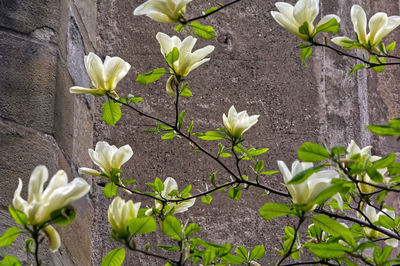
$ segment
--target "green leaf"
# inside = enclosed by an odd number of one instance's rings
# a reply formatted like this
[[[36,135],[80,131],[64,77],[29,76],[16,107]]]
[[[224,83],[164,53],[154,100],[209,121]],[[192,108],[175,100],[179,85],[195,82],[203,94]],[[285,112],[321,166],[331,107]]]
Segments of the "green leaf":
[[[335,36],[339,31],[339,25],[338,21],[334,18],[333,18],[326,23],[321,25],[316,28],[316,33],[321,32],[332,32]]]
[[[203,13],[206,15],[218,9],[217,7],[212,7],[208,9]]]
[[[356,247],[356,243],[350,230],[335,220],[331,218],[326,215],[316,215],[312,217],[312,219],[315,225],[319,227],[324,231],[328,233],[334,237],[340,238],[353,247]]]
[[[365,127],[373,133],[377,135],[384,136],[395,136],[400,135],[400,129],[396,129],[386,125],[370,125]]]
[[[180,129],[183,125],[184,121],[185,111],[183,110],[178,116],[178,128]]]
[[[394,162],[396,163],[393,163],[389,166],[388,167],[389,176],[395,176],[400,175],[400,163]]]
[[[117,195],[118,190],[118,186],[113,183],[108,183],[104,188],[103,192],[106,197],[108,198],[112,198],[112,197]]]
[[[130,102],[133,103],[139,103],[143,101],[143,98],[141,97],[133,97],[129,98]]]
[[[248,253],[245,247],[244,246],[240,246],[236,248],[235,251],[239,256],[245,260],[249,259],[248,258]]]
[[[347,254],[346,252],[350,252],[351,250],[349,247],[343,246],[337,243],[320,243],[316,244],[310,243],[306,243],[305,246],[306,247],[315,255],[321,258],[332,259],[337,258],[343,256]]]
[[[107,253],[107,254],[102,261],[101,266],[121,266],[125,258],[125,249],[123,248],[117,248]]]
[[[256,165],[255,163],[254,171],[257,173],[261,171],[264,167],[264,161],[262,160],[258,161],[257,161]]]
[[[337,193],[346,193],[349,189],[348,187],[344,187],[343,184],[336,184],[327,188],[321,192],[308,204],[307,204],[310,208],[316,204],[320,205],[330,199]]]
[[[390,44],[386,46],[386,50],[387,52],[391,52],[391,51],[395,50],[396,46],[396,42],[394,42],[390,43]]]
[[[155,181],[154,182],[154,190],[157,192],[161,193],[164,189],[164,184],[160,178],[156,177]]]
[[[182,90],[180,94],[181,96],[187,98],[192,96],[192,92],[187,88],[186,88],[182,89]]]
[[[374,181],[378,183],[382,183],[383,182],[383,178],[381,174],[372,166],[366,168],[366,171],[369,177]]]
[[[50,214],[51,220],[52,223],[61,226],[65,226],[69,224],[75,219],[76,215],[75,209],[70,205],[69,205],[65,207],[54,211]]]
[[[3,259],[0,263],[0,266],[20,266],[22,265],[19,260],[18,258],[4,254],[2,254],[4,258]]]
[[[386,168],[395,161],[396,157],[397,157],[396,154],[392,153],[374,162],[373,166],[375,169],[379,169]]]
[[[174,28],[176,32],[177,31],[179,34],[182,30],[183,28],[184,30],[184,25],[180,24]]]
[[[187,131],[189,133],[191,133],[193,129],[193,124],[194,124],[193,120],[192,120],[189,125]]]
[[[159,68],[155,69],[150,72],[138,75],[136,81],[144,85],[155,82],[156,81],[162,77],[166,72],[167,71],[163,68]]]
[[[11,205],[9,207],[9,212],[11,216],[17,224],[24,225],[26,225],[28,221],[28,218],[25,213],[21,211],[16,209]]]
[[[302,62],[304,66],[308,66],[307,65],[305,60],[309,58],[312,54],[312,47],[305,47],[307,48],[302,48],[301,51],[300,55],[301,57]]]
[[[208,266],[209,265],[215,260],[216,256],[215,252],[212,250],[207,249],[207,251],[206,249],[202,255],[203,262],[205,266]]]
[[[262,148],[260,149],[252,149],[248,150],[248,153],[252,156],[258,156],[266,153],[269,149],[270,148]]]
[[[168,133],[167,133],[161,136],[162,139],[165,140],[173,140],[175,138],[175,134],[174,132],[170,132]]]
[[[213,198],[211,197],[213,196],[207,195],[203,196],[201,199],[202,203],[210,204]]]
[[[109,100],[103,104],[102,109],[102,117],[104,122],[111,126],[115,126],[116,123],[120,120],[122,115],[120,105],[121,104],[117,103],[110,99],[111,100]]]
[[[214,131],[208,131],[204,133],[197,132],[193,134],[199,138],[207,141],[223,139],[227,137],[222,133]]]
[[[307,142],[302,144],[298,150],[298,156],[301,161],[306,162],[318,162],[322,161],[331,157],[331,156],[328,150],[320,145],[311,142]]]
[[[350,76],[356,72],[357,71],[365,68],[367,66],[364,64],[357,64],[357,66],[356,64],[350,72],[349,72],[348,76]]]
[[[300,172],[295,175],[286,185],[297,184],[303,183],[305,181],[313,174],[315,173],[327,165],[328,164],[324,164],[320,165],[316,165]]]
[[[310,35],[309,32],[309,26],[308,22],[304,22],[299,28],[299,33],[309,36]]]
[[[295,215],[295,212],[288,206],[284,204],[278,203],[267,203],[263,205],[263,206],[259,211],[260,215],[266,220],[271,220],[277,217],[288,215],[292,215],[291,216]]]
[[[232,254],[228,254],[222,257],[222,258],[226,264],[230,264],[237,265],[242,264],[244,263],[244,259],[238,256]]]
[[[236,200],[240,200],[241,198],[241,190],[244,188],[242,187],[236,187],[229,189],[228,194],[231,199]]]
[[[16,227],[11,227],[6,230],[3,235],[0,236],[0,248],[7,247],[13,244],[15,240],[22,231],[20,228]]]
[[[265,254],[265,247],[263,245],[259,245],[255,247],[250,253],[249,259],[250,261],[252,260],[256,260],[262,258]]]
[[[332,157],[334,156],[338,156],[342,155],[342,154],[347,152],[346,148],[342,146],[336,146],[332,148],[331,153]]]
[[[165,250],[170,251],[180,251],[180,247],[176,246],[172,246],[160,245],[156,245],[159,247]]]
[[[395,221],[391,218],[385,215],[380,215],[379,218],[379,224],[384,227],[390,229],[392,229],[396,227],[396,225]]]
[[[212,183],[215,187],[216,185],[216,179],[217,171],[215,172],[212,174],[211,174],[210,179],[211,185]]]
[[[192,185],[189,185],[185,187],[181,192],[181,197],[184,198],[190,197],[190,193],[192,188]]]
[[[201,229],[201,227],[195,223],[192,223],[185,229],[184,234],[186,238],[195,233],[200,231]]]
[[[374,55],[371,55],[370,58],[370,62],[376,64],[386,63],[386,59],[381,57],[380,58]],[[385,66],[377,66],[373,67],[373,70],[379,73],[385,71]]]
[[[172,67],[174,62],[178,60],[179,58],[179,49],[176,47],[174,47],[169,53],[166,57],[166,60],[169,65],[170,66]]]
[[[192,27],[195,34],[199,37],[205,39],[211,39],[215,37],[215,33],[213,27],[209,26],[202,25],[202,24],[196,21],[193,22],[188,25]]]
[[[182,232],[182,225],[179,220],[174,217],[170,215],[169,217],[168,215],[162,223],[162,230],[164,234],[168,235],[173,239],[178,240],[182,240],[182,236],[181,238]]]
[[[157,227],[156,222],[153,217],[149,216],[147,217],[137,218],[133,218],[129,223],[129,232],[133,235],[144,234],[153,232],[157,230]]]

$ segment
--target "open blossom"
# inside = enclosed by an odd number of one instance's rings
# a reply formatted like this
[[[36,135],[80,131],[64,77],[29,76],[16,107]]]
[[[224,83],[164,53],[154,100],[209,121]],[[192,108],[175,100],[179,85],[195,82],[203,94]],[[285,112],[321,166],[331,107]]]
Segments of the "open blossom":
[[[92,82],[93,88],[85,88],[78,86],[71,87],[70,90],[71,93],[87,93],[92,94],[96,96],[100,96],[105,94],[108,92],[117,96],[115,92],[116,87],[118,82],[127,74],[130,68],[130,64],[126,62],[122,59],[118,57],[111,57],[107,56],[103,64],[102,60],[95,54],[91,52],[86,56],[84,58],[84,63],[89,76]]]
[[[96,145],[95,150],[89,148],[89,154],[92,160],[101,170],[105,174],[110,177],[111,175],[112,169],[118,169],[132,157],[133,153],[132,149],[129,145],[125,145],[119,148],[113,145],[109,145],[106,141],[99,141]],[[91,175],[96,176],[101,176],[101,172],[90,168],[83,167],[79,169],[79,173]]]
[[[238,113],[234,107],[235,106],[231,106],[229,110],[228,115],[223,114],[223,122],[226,128],[229,132],[232,137],[236,138],[240,138],[240,136],[258,122],[258,119],[259,115],[248,116],[247,111],[242,111]]]
[[[313,163],[306,163],[300,162],[297,160],[292,163],[292,171],[289,171],[286,165],[283,161],[278,161],[278,166],[283,176],[285,184],[292,198],[294,204],[307,204],[314,200],[318,194],[330,186],[333,178],[339,178],[339,174],[333,170],[323,170],[315,173],[311,175],[308,179],[303,182],[299,184],[294,184],[286,185],[295,176],[299,173],[309,168],[313,167]],[[343,201],[339,193],[332,198],[336,199],[340,208],[343,209]],[[305,211],[312,211],[317,205],[305,207],[308,209],[302,209]]]
[[[352,139],[351,141],[347,148],[346,160],[351,160],[351,157],[357,154],[360,154],[360,160],[362,165],[363,165],[368,162],[374,162],[380,159],[381,159],[381,157],[372,155],[369,154],[369,152],[372,148],[372,146],[367,146],[361,149],[359,147]],[[371,193],[375,191],[375,187],[374,186],[366,185],[368,184],[359,183],[358,185],[362,193],[367,193],[365,194]],[[356,179],[364,181],[369,183],[376,184],[368,175],[369,174],[365,173],[362,175],[357,175]],[[376,170],[383,176],[387,171],[387,168],[384,168]]]
[[[379,221],[379,216],[388,214],[390,218],[395,219],[395,212],[391,210],[389,210],[385,208],[380,212],[376,213],[376,212],[375,208],[369,205],[367,205],[365,209],[365,213],[369,220],[373,223]],[[380,232],[367,227],[364,227],[364,231],[368,237],[370,237],[374,239],[377,239],[380,235],[384,235]],[[385,239],[385,243],[393,247],[397,247],[398,245],[398,240],[394,239],[395,238],[391,238],[386,240]]]
[[[158,22],[165,23],[176,23],[185,13],[186,9],[186,5],[193,0],[149,0],[138,6],[134,11],[134,15],[145,15]]]
[[[125,238],[129,236],[128,226],[130,221],[134,218],[136,218],[141,204],[140,202],[136,203],[133,203],[132,200],[126,201],[117,196],[113,200],[108,209],[108,219],[115,233],[121,238]]]
[[[366,14],[362,7],[358,5],[353,5],[351,9],[351,19],[354,26],[354,30],[358,38],[358,42],[362,44],[366,47],[375,48],[383,38],[400,25],[400,16],[392,16],[388,17],[386,13],[382,12],[377,13],[371,17],[368,24],[370,32],[367,35],[366,31],[367,23],[367,19]],[[347,46],[352,45],[345,41],[354,41],[347,37],[337,37],[332,39],[334,43],[340,46]],[[359,46],[353,46],[353,48],[363,49],[363,47]]]
[[[68,182],[68,178],[65,172],[60,170],[53,176],[45,190],[43,190],[44,183],[48,180],[48,171],[46,167],[42,165],[40,165],[35,168],[30,177],[28,189],[28,201],[24,200],[20,195],[23,187],[22,179],[19,179],[19,184],[14,194],[13,203],[14,208],[24,212],[28,218],[28,224],[31,225],[40,226],[49,221],[51,213],[66,206],[71,202],[81,198],[89,192],[90,188],[89,184],[83,179],[78,177],[69,183]],[[60,238],[56,230],[50,225],[48,225],[41,230],[48,236],[50,244],[50,250],[54,252],[57,251],[61,243]]]
[[[333,18],[335,18],[339,24],[340,20],[338,16],[331,14],[324,16],[319,22],[315,28],[314,25],[314,21],[317,16],[319,12],[319,0],[300,0],[293,6],[290,4],[284,2],[280,2],[274,3],[279,11],[271,11],[271,14],[276,21],[282,26],[286,28],[293,33],[305,41],[309,41],[309,36],[306,35],[299,32],[299,28],[306,22],[308,23],[308,32],[312,38],[316,33],[316,27],[324,24],[328,22]]]
[[[173,178],[169,177],[164,181],[164,189],[161,193],[161,197],[165,199],[179,199],[175,196],[171,196],[169,195],[172,191],[177,190],[178,190],[178,187],[176,182]],[[177,203],[171,202],[166,204],[169,208],[171,211],[173,208],[173,213],[170,214],[172,214],[181,213],[187,211],[195,202],[195,198],[189,200]],[[155,202],[155,208],[159,210],[161,210],[163,206],[160,202],[156,201]],[[146,211],[145,215],[149,216],[153,213],[151,208]]]

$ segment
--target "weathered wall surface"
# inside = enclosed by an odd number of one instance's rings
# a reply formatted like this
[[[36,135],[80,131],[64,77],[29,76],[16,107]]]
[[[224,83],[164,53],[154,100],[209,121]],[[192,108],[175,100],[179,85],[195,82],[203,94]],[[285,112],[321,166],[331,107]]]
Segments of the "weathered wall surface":
[[[59,169],[64,169],[70,177],[77,176],[77,166],[90,162],[85,156],[87,151],[82,148],[92,144],[93,127],[90,107],[92,99],[76,98],[69,94],[68,88],[74,84],[88,85],[89,81],[85,72],[82,59],[85,54],[94,49],[96,17],[97,13],[95,1],[59,1],[49,0],[31,1],[27,0],[17,1],[7,0],[0,3],[0,57],[2,61],[0,68],[0,177],[0,209],[1,217],[0,230],[1,232],[14,223],[6,210],[11,201],[20,177],[24,183],[24,197],[26,198],[29,176],[36,165],[43,164],[49,168],[50,178]],[[41,247],[43,265],[90,265],[91,239],[91,230],[93,207],[87,197],[74,204],[78,214],[77,220],[69,227],[59,229],[63,244],[59,252],[52,254],[48,252],[46,242]],[[24,262],[30,261],[23,250],[24,238],[19,236],[18,242],[6,249],[2,249],[1,253],[16,255]]]
[[[101,56],[119,56],[133,65],[130,72],[118,85],[119,95],[130,93],[145,99],[139,106],[145,111],[169,121],[174,119],[173,100],[165,92],[165,78],[150,86],[143,86],[135,82],[137,75],[165,65],[155,35],[159,30],[170,35],[176,34],[170,25],[163,25],[144,17],[136,17],[131,13],[142,1],[110,0],[15,1],[8,0],[0,2],[0,80],[0,184],[2,192],[0,198],[0,233],[13,222],[6,212],[19,178],[23,180],[26,188],[30,173],[37,164],[47,164],[51,176],[58,169],[65,169],[71,178],[80,166],[93,167],[86,150],[102,139],[118,146],[130,144],[134,151],[134,156],[123,168],[124,176],[137,179],[139,190],[156,177],[174,177],[181,188],[192,183],[194,192],[203,191],[211,173],[218,169],[218,181],[222,183],[229,179],[226,173],[207,157],[195,152],[181,138],[170,142],[161,141],[159,136],[142,132],[155,124],[123,108],[123,119],[113,128],[106,126],[101,120],[100,107],[104,100],[84,95],[69,95],[68,88],[73,85],[90,86],[83,63],[83,56],[92,50]],[[300,43],[296,37],[278,25],[268,13],[274,9],[274,0],[245,0],[201,22],[214,26],[218,37],[209,41],[198,40],[195,49],[211,44],[217,48],[210,56],[211,60],[189,75],[188,80],[193,97],[183,101],[182,109],[186,110],[186,121],[195,120],[195,131],[206,131],[222,126],[222,116],[232,104],[239,110],[247,110],[249,114],[260,114],[259,123],[245,134],[247,146],[271,148],[264,158],[268,169],[277,169],[276,160],[283,160],[289,165],[296,157],[297,148],[304,141],[324,141],[329,145],[346,145],[352,138],[363,147],[371,143],[376,147],[375,152],[385,151],[398,152],[400,147],[394,139],[373,137],[363,129],[366,124],[384,122],[399,115],[399,90],[400,78],[397,67],[378,75],[370,71],[361,71],[350,77],[346,77],[355,61],[342,58],[328,50],[316,49],[306,68],[301,65],[299,53],[295,46]],[[211,241],[249,247],[264,244],[268,251],[261,265],[270,265],[279,258],[274,249],[279,246],[283,220],[265,221],[258,215],[259,208],[267,201],[278,201],[277,197],[261,198],[262,191],[252,189],[243,192],[243,200],[235,203],[222,191],[214,195],[214,200],[210,206],[197,202],[188,213],[177,215],[182,221],[189,220],[203,226],[202,237]],[[61,252],[46,257],[44,265],[99,265],[105,254],[117,245],[109,240],[109,227],[106,213],[110,201],[104,198],[100,181],[87,178],[93,185],[89,198],[77,201],[78,219],[69,227],[60,229],[63,245]],[[353,4],[363,5],[369,17],[378,10],[394,15],[400,13],[400,1],[321,0],[321,16],[331,13],[338,14],[342,19],[340,35],[354,36],[349,11]],[[126,265],[163,265],[163,263],[129,252]],[[213,5],[207,1],[197,0],[188,5],[188,17],[194,17]],[[24,246],[22,239],[3,252],[18,256],[26,261],[26,254],[17,248]],[[267,177],[262,181],[283,190],[281,175]],[[142,206],[152,206],[154,202],[130,195],[133,200],[142,202]],[[166,243],[160,235],[151,236],[151,243]],[[148,239],[138,239],[138,246],[143,246]],[[397,31],[387,39],[400,38]],[[205,146],[214,151],[216,147],[206,142]],[[159,252],[152,246],[151,251]]]

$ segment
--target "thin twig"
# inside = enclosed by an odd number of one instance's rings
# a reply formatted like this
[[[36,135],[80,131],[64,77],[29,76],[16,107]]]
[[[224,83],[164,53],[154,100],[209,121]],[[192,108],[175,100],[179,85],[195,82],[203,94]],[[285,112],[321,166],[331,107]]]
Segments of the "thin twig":
[[[212,11],[206,14],[193,18],[189,19],[185,21],[181,21],[179,22],[183,25],[185,25],[191,22],[196,20],[203,19],[213,14],[218,12],[227,7],[241,1],[242,0],[235,0],[233,1],[221,6],[215,10]]]

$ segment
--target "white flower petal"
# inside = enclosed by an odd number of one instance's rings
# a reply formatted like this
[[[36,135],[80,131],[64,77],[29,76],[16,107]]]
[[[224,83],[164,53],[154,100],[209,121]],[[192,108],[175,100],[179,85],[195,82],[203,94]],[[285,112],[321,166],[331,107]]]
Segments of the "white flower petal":
[[[354,28],[354,30],[357,34],[359,41],[364,44],[367,44],[367,36],[366,31],[367,19],[366,14],[362,7],[358,5],[353,5],[351,9],[351,18]]]
[[[43,187],[44,183],[48,180],[48,171],[46,167],[42,165],[39,165],[34,169],[32,173],[29,181],[28,192],[28,203],[32,203],[34,201],[40,201],[41,195],[42,197]]]

